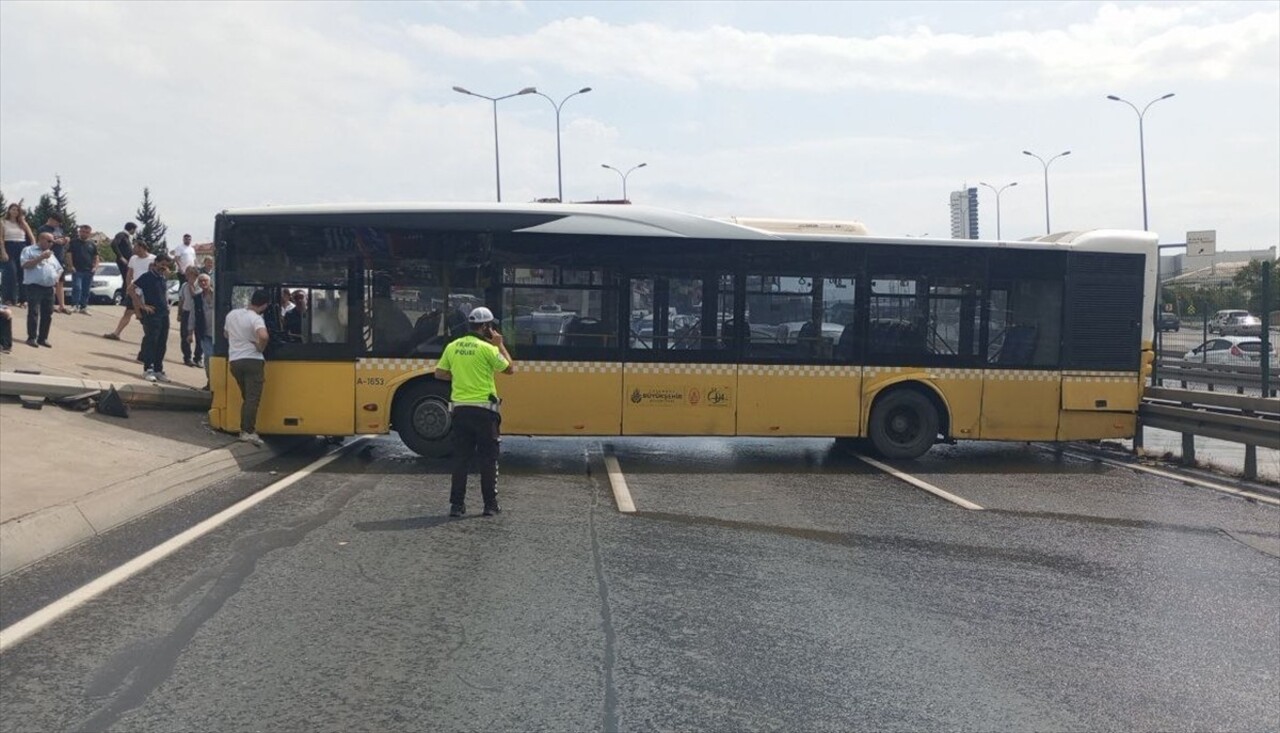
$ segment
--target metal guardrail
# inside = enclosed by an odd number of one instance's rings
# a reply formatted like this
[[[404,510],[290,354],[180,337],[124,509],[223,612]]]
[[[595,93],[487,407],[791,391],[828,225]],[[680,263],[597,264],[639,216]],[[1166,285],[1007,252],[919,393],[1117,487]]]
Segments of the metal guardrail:
[[[1257,476],[1256,447],[1280,450],[1280,399],[1237,395],[1212,392],[1151,387],[1146,390],[1138,413],[1144,426],[1182,433],[1182,460],[1187,463],[1195,462],[1195,436],[1201,436],[1244,444],[1246,448],[1244,475],[1251,479]]]
[[[1243,394],[1245,389],[1261,390],[1262,367],[1241,365],[1208,363],[1193,361],[1161,359],[1158,367],[1159,383],[1155,388],[1161,388],[1165,382],[1178,382],[1185,390],[1188,384],[1206,384],[1209,392],[1214,392],[1216,387],[1234,388],[1238,394]],[[1267,396],[1275,397],[1280,389],[1274,365]]]

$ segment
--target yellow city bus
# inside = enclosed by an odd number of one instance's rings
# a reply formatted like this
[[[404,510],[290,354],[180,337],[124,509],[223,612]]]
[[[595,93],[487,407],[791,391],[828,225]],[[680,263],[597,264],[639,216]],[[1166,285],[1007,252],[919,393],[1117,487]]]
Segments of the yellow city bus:
[[[832,227],[764,227],[628,205],[490,204],[406,204],[276,207],[225,211],[216,219],[218,341],[213,362],[211,425],[226,431],[238,430],[241,396],[227,368],[221,328],[225,314],[264,287],[282,302],[301,292],[299,311],[273,306],[265,315],[273,334],[257,428],[260,433],[339,436],[396,432],[411,449],[426,457],[450,452],[449,384],[432,376],[445,343],[464,332],[466,312],[482,303],[494,310],[518,366],[514,376],[500,376],[504,433],[545,436],[816,436],[863,439],[888,458],[916,458],[939,440],[1059,441],[1131,437],[1152,351],[1156,237],[1148,233],[1107,230],[1064,233],[1016,242],[871,237]]]

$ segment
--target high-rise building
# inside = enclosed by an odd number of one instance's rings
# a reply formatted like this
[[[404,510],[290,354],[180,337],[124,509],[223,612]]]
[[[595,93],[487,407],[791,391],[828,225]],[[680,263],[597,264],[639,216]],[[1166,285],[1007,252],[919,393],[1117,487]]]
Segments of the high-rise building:
[[[976,188],[967,188],[959,191],[953,191],[950,195],[951,225],[951,235],[953,239],[979,239],[978,218],[978,193]]]

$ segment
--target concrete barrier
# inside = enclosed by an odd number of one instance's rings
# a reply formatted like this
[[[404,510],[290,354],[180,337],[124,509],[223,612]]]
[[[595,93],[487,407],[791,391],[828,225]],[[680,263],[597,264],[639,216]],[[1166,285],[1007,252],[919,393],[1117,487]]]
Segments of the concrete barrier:
[[[205,411],[210,408],[212,397],[211,393],[183,386],[151,383],[141,384],[113,382],[12,372],[0,372],[0,395],[20,397],[25,396],[43,397],[54,400],[82,395],[93,390],[101,394],[114,387],[126,404],[132,407],[179,410]]]

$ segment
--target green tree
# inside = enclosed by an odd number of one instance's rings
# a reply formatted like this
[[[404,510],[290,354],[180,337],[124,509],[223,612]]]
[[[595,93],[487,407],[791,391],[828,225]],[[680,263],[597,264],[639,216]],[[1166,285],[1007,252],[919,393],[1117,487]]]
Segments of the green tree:
[[[0,191],[0,215],[7,211],[8,203],[2,191]]]
[[[39,227],[44,225],[50,216],[56,213],[56,209],[51,194],[42,194],[36,206],[28,211],[26,215],[33,232],[38,231]]]
[[[151,252],[158,254],[168,252],[167,242],[165,238],[167,227],[159,217],[158,213],[150,197],[149,188],[144,188],[144,196],[141,204],[136,213],[136,220],[139,225],[138,239],[144,243]]]
[[[1233,281],[1236,288],[1244,292],[1247,298],[1247,307],[1253,314],[1280,309],[1280,279],[1275,262],[1255,259],[1251,261],[1237,273]],[[1266,292],[1262,286],[1263,270],[1270,270],[1270,293]]]
[[[69,209],[69,199],[61,184],[60,175],[55,175],[55,183],[51,191],[52,203],[54,210],[60,217],[63,223],[63,230],[69,234],[76,228],[76,217],[74,212]]]

